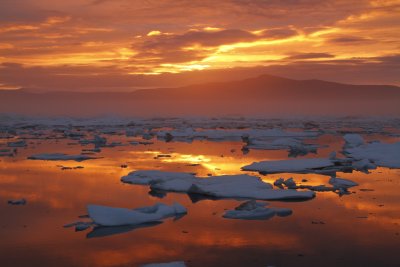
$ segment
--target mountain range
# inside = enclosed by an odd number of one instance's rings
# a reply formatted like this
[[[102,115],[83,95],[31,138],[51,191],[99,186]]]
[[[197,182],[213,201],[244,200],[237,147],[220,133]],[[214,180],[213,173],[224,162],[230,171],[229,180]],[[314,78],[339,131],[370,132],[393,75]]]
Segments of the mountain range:
[[[257,77],[238,81],[207,83],[174,88],[142,89],[129,92],[47,92],[37,93],[22,89],[9,91],[0,91],[0,113],[13,113],[29,115],[57,115],[86,116],[106,114],[116,114],[134,116],[179,116],[183,115],[196,116],[241,115],[277,116],[320,115],[400,115],[400,87],[388,85],[355,85],[338,83],[319,80],[296,80],[268,75],[262,75]]]

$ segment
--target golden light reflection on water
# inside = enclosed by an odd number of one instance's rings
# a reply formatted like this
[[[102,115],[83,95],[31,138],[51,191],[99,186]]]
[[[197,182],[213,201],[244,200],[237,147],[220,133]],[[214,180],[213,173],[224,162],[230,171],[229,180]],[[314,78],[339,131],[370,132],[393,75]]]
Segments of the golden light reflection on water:
[[[82,148],[78,145],[68,145],[63,141],[36,141],[25,149],[19,149],[16,158],[0,158],[0,212],[4,215],[0,225],[0,258],[7,263],[52,265],[56,259],[66,266],[117,266],[124,265],[135,266],[142,263],[181,260],[190,260],[189,266],[242,266],[252,259],[259,259],[253,266],[272,264],[280,266],[298,263],[298,253],[305,254],[303,263],[328,262],[326,266],[337,266],[344,259],[354,265],[368,263],[354,251],[354,246],[363,251],[374,251],[374,256],[368,258],[369,263],[395,262],[395,251],[400,239],[396,234],[399,230],[399,171],[380,168],[369,174],[355,173],[337,175],[358,182],[360,186],[354,188],[355,194],[341,197],[331,192],[317,194],[315,199],[304,202],[270,202],[272,207],[284,207],[293,209],[293,215],[285,218],[275,217],[267,221],[250,221],[230,220],[222,218],[225,209],[232,209],[240,203],[235,200],[204,200],[193,203],[187,195],[171,193],[161,200],[149,195],[147,187],[120,183],[120,177],[134,170],[151,169],[174,171],[196,172],[199,176],[243,173],[239,168],[254,161],[270,159],[281,159],[287,156],[287,151],[251,151],[247,156],[241,153],[241,142],[225,142],[217,143],[196,141],[191,144],[155,142],[152,146],[125,146],[110,148],[103,148],[97,159],[80,162],[35,161],[26,159],[30,154],[50,152],[79,154]],[[169,220],[160,225],[102,238],[85,239],[85,233],[62,228],[64,224],[77,220],[77,216],[85,214],[85,208],[88,203],[131,208],[153,204],[158,201],[169,203],[177,201],[188,207],[189,214],[176,222]],[[327,184],[330,177],[316,174],[275,174],[261,177],[264,181],[271,182],[280,177],[292,177],[299,182],[304,179],[311,185]],[[26,197],[29,203],[25,206],[7,206],[6,200]],[[343,144],[336,140],[330,140],[331,147],[321,150],[319,156],[327,155],[332,149],[337,150]],[[73,167],[79,165],[85,168],[73,170],[61,170],[60,165]],[[334,249],[338,254],[327,254],[322,251]],[[324,221],[323,225],[313,224],[312,221]],[[337,251],[336,244],[340,244],[344,248]],[[156,157],[166,153],[171,157]],[[121,164],[127,164],[128,168],[121,168]],[[359,191],[364,188],[375,191]]]

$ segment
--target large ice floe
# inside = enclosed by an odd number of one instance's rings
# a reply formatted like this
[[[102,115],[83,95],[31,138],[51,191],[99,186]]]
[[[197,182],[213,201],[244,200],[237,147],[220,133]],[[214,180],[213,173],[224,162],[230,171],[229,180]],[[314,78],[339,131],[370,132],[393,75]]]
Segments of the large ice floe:
[[[164,220],[171,217],[178,219],[187,214],[187,209],[178,203],[175,203],[171,205],[167,205],[162,203],[157,203],[152,206],[131,209],[105,206],[89,204],[87,207],[88,217],[92,221],[78,221],[64,225],[64,227],[75,227],[75,231],[82,231],[94,226],[93,230],[88,234],[87,238],[100,237],[127,232],[139,228],[154,226],[160,224]]]
[[[218,198],[241,198],[265,200],[286,199],[309,199],[315,196],[314,192],[305,191],[273,189],[271,184],[263,182],[259,177],[247,175],[230,175],[216,176],[205,178],[200,178],[191,173],[169,172],[154,170],[133,171],[120,179],[126,183],[145,185],[150,185],[150,189],[165,191],[182,192],[192,194],[198,194]]]
[[[288,216],[292,214],[292,210],[285,208],[267,208],[268,203],[258,202],[254,200],[249,201],[245,202],[240,205],[233,210],[227,210],[223,216],[224,218],[235,219],[258,220],[264,220],[269,219],[275,216],[283,217]]]
[[[138,225],[151,222],[161,221],[167,218],[182,215],[187,213],[187,209],[178,203],[175,203],[170,206],[160,203],[158,203],[152,206],[139,208],[135,209],[131,209],[112,207],[96,205],[88,205],[87,208],[88,214],[95,224],[101,226],[110,226],[133,225]]]
[[[64,161],[73,160],[78,162],[91,159],[96,159],[96,157],[92,157],[87,155],[70,155],[59,153],[45,153],[43,154],[36,154],[28,157],[28,159],[35,160],[40,160],[59,161]]]
[[[373,165],[391,168],[400,168],[400,142],[394,143],[390,143],[372,142],[370,143],[364,143],[349,147],[345,145],[343,152],[345,155],[353,159],[355,168],[362,169],[372,169],[376,166]]]
[[[338,171],[343,171],[347,169],[351,168],[351,160],[332,158],[327,159],[323,158],[304,158],[300,159],[293,159],[283,160],[269,161],[253,162],[252,164],[241,167],[243,171],[255,171],[263,174],[282,173],[330,173]]]
[[[289,157],[295,157],[299,155],[305,155],[309,153],[316,153],[319,146],[315,144],[307,144],[303,143],[300,139],[287,137],[283,138],[279,138],[270,140],[258,139],[243,139],[246,143],[244,149],[268,150],[278,150],[287,149],[289,152]]]

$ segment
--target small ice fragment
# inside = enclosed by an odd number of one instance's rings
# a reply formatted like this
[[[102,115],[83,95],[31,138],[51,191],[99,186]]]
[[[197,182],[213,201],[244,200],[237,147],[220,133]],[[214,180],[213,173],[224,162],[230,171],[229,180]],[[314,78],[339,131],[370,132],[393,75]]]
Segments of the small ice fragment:
[[[287,208],[274,208],[277,216],[282,217],[284,217],[288,216],[292,214],[292,210]]]
[[[296,188],[296,184],[294,180],[292,179],[294,178],[289,178],[282,183],[285,185],[290,189],[294,189]]]
[[[364,139],[358,134],[345,134],[343,137],[345,141],[345,143],[344,147],[347,148],[352,148],[360,146],[364,144]]]
[[[329,184],[333,185],[336,188],[348,188],[359,185],[359,184],[350,180],[341,178],[331,177],[329,181]]]
[[[284,179],[285,178],[278,178],[280,179],[275,180],[274,185],[278,187],[283,188],[282,183],[283,185]]]
[[[23,198],[22,199],[10,200],[8,200],[8,204],[13,205],[25,205],[27,202],[27,200]]]
[[[26,141],[24,140],[19,140],[21,141],[9,142],[7,143],[8,147],[23,147],[27,146]]]

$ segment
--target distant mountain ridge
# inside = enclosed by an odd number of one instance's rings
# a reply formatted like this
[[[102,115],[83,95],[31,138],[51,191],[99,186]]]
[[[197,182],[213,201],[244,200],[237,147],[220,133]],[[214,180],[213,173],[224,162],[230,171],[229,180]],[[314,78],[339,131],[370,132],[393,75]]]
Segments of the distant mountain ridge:
[[[357,115],[364,114],[377,115],[388,114],[395,115],[400,113],[400,87],[389,85],[354,85],[318,80],[296,80],[268,75],[263,75],[238,81],[224,82],[217,82],[173,88],[142,89],[131,92],[56,92],[34,93],[23,90],[7,91],[0,91],[0,113],[11,112],[25,114],[88,115],[104,114],[113,113],[138,116],[167,115],[224,115],[229,114],[286,115],[302,112],[306,115],[314,114],[319,115],[330,115],[335,110],[341,115]]]

